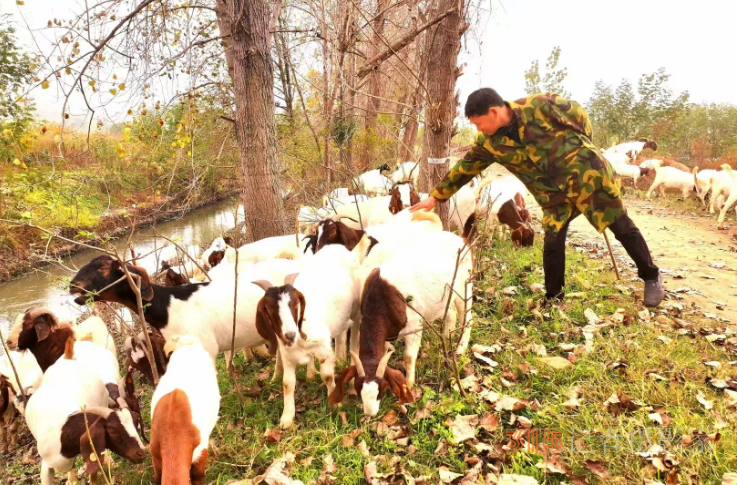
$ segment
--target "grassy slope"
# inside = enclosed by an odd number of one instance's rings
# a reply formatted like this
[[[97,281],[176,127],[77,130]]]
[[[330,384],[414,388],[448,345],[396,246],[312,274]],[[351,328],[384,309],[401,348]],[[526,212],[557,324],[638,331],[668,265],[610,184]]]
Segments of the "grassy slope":
[[[623,436],[632,436],[631,428],[656,429],[645,409],[613,416],[604,409],[603,401],[618,392],[656,408],[665,407],[673,422],[668,426],[680,435],[696,429],[711,433],[715,431],[715,417],[695,399],[700,390],[729,425],[721,430],[721,439],[713,449],[676,448],[675,455],[680,463],[680,483],[687,483],[686,475],[697,475],[701,484],[719,484],[723,473],[737,469],[737,442],[734,431],[735,408],[728,409],[722,392],[704,383],[709,376],[727,379],[735,374],[725,347],[707,341],[702,335],[680,336],[665,319],[639,322],[634,299],[619,292],[613,274],[602,264],[569,249],[568,292],[586,292],[584,297],[567,300],[563,307],[567,320],[555,309],[540,309],[546,315],[541,323],[527,307],[541,297],[527,289],[531,283],[542,283],[540,242],[532,249],[515,250],[507,241],[498,241],[480,257],[490,266],[478,283],[477,320],[471,344],[500,344],[504,349],[490,356],[500,365],[491,372],[464,357],[464,373],[474,372],[491,389],[500,394],[540,401],[537,411],[523,410],[513,413],[531,419],[535,428],[560,428],[564,445],[561,455],[574,474],[587,476],[589,483],[641,483],[644,475],[665,483],[665,474],[656,475],[645,460],[630,450]],[[474,394],[465,401],[445,383],[448,375],[438,356],[438,341],[426,331],[417,380],[424,386],[424,396],[418,406],[409,406],[409,418],[400,414],[398,425],[409,425],[409,446],[402,446],[382,436],[386,430],[376,424],[395,404],[393,397],[384,398],[378,420],[365,421],[355,395],[336,410],[327,403],[324,388],[314,382],[305,384],[304,371],[298,372],[296,428],[282,433],[279,442],[266,442],[265,431],[277,428],[281,409],[281,383],[271,383],[266,376],[274,364],[238,362],[243,399],[241,403],[220,360],[221,418],[215,430],[207,475],[207,483],[225,483],[233,479],[254,478],[287,452],[295,453],[297,461],[290,468],[291,476],[306,482],[319,479],[325,457],[331,454],[337,466],[335,483],[365,483],[363,466],[378,455],[399,456],[401,466],[413,476],[432,475],[431,483],[438,482],[438,467],[445,464],[451,471],[462,473],[469,467],[464,461],[476,453],[467,441],[466,447],[449,445],[447,454],[434,452],[441,442],[452,437],[445,418],[494,411],[493,406]],[[583,343],[584,310],[589,307],[603,319],[622,307],[632,318],[631,323],[614,325],[594,333],[593,351],[578,355],[571,369],[557,371],[546,367],[534,353],[519,352],[530,343],[544,344],[550,355],[567,355],[557,346],[561,343]],[[535,476],[542,484],[569,482],[563,474],[547,473],[535,466],[544,458],[531,452],[507,455],[504,472]],[[135,468],[117,458],[118,466],[114,469],[115,483],[148,483],[151,477],[151,462]],[[491,433],[478,431],[477,439],[489,444],[508,441],[503,428],[509,427],[510,412],[502,411],[499,427]],[[364,458],[355,445],[346,448],[342,438],[357,429],[361,429],[354,442],[366,441],[372,458]],[[585,460],[599,460],[610,476],[604,482],[585,468]],[[581,406],[575,411],[563,406],[573,385],[581,387]],[[619,430],[619,450],[604,449],[599,434]],[[433,401],[430,418],[409,422],[426,401]],[[619,358],[630,362],[624,374],[609,368]],[[526,362],[539,371],[537,375],[524,375],[516,366]],[[4,474],[16,476],[29,468],[14,463]],[[519,294],[508,298],[500,291],[507,286],[519,286]],[[639,291],[643,283],[624,281],[623,286]],[[571,441],[579,439],[586,453],[572,449]],[[702,361],[721,361],[721,368],[706,367]],[[506,389],[501,378],[503,369],[512,372],[505,375],[511,386]],[[654,372],[669,380],[659,381],[645,374]],[[379,471],[388,471],[388,464],[379,459]],[[635,452],[648,448],[635,441]],[[683,320],[702,328],[684,313]],[[659,335],[671,338],[670,344],[657,339]]]

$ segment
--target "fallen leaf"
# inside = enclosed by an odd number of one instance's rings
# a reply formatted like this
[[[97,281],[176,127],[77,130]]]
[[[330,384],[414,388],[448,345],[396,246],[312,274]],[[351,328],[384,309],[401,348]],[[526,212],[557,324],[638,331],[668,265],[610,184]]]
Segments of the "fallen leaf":
[[[327,456],[323,458],[324,465],[322,470],[318,479],[318,483],[322,485],[328,485],[335,482],[336,478],[330,475],[333,472],[337,471],[337,466],[334,462],[332,455],[328,454]]]
[[[539,482],[533,477],[529,476],[525,476],[513,474],[501,474],[498,478],[496,485],[539,485]]]
[[[502,291],[503,294],[509,296],[513,296],[517,294],[517,287],[515,286],[511,286],[504,288]]]
[[[388,426],[392,426],[396,424],[398,420],[397,412],[393,410],[389,410],[381,419],[382,422]]]
[[[724,393],[726,400],[726,406],[729,407],[737,407],[737,391],[734,391],[729,389],[724,389]]]
[[[448,425],[453,434],[453,441],[455,444],[459,444],[466,440],[473,439],[476,433],[476,429],[479,423],[478,414],[463,416],[457,415],[453,421]]]
[[[287,463],[293,461],[293,456],[290,461],[285,457],[276,460],[269,466],[264,474],[254,479],[253,482],[259,484],[264,483],[268,485],[305,485],[302,481],[293,479],[285,474]]]
[[[280,430],[276,429],[267,429],[267,430],[264,434],[265,439],[266,438],[267,443],[275,443],[279,442],[281,438],[281,434]]]
[[[574,409],[581,405],[579,398],[582,394],[581,390],[579,386],[574,386],[569,390],[568,395],[569,399],[561,405],[569,409]]]
[[[722,480],[721,485],[737,485],[737,473],[731,472],[730,473],[726,473],[722,476]]]
[[[713,407],[714,401],[712,400],[707,400],[703,393],[700,390],[697,394],[696,398],[698,402],[702,404],[705,408],[707,410],[711,410]],[[725,392],[726,394],[726,389]]]
[[[496,403],[495,407],[496,411],[515,411],[519,410],[526,409],[530,401],[524,399],[520,399],[508,396],[502,396]]]
[[[352,448],[354,445],[354,439],[352,438],[348,435],[345,435],[341,437],[341,443],[343,447],[348,448]]]
[[[606,469],[600,461],[590,460],[586,460],[584,463],[585,467],[600,478],[600,479],[604,480],[608,477],[608,473]]]
[[[556,473],[568,475],[571,471],[569,467],[563,462],[563,458],[559,455],[550,455],[542,463],[538,463],[537,466],[551,473]]]
[[[481,354],[488,353],[494,353],[499,352],[503,349],[501,346],[496,344],[491,346],[489,346],[478,344],[474,344],[471,348],[473,352],[476,352]]]
[[[499,418],[500,420],[499,414],[493,413],[489,413],[487,412],[480,418],[479,423],[479,428],[483,429],[490,432],[496,430],[499,424]]]
[[[556,370],[560,370],[567,369],[572,367],[572,363],[568,360],[562,357],[558,356],[548,357],[540,358],[539,360],[544,363]]]
[[[600,324],[601,320],[591,308],[587,308],[584,312],[584,315],[589,325],[595,325]]]
[[[497,367],[499,364],[491,359],[477,352],[473,352],[473,356],[478,360],[491,367]]]
[[[721,367],[721,363],[717,361],[710,361],[708,362],[703,362],[704,365],[716,368]]]
[[[454,480],[458,478],[464,476],[461,474],[449,471],[447,467],[441,465],[438,470],[440,480],[444,483],[450,483]]]
[[[370,457],[369,449],[365,440],[363,440],[355,447],[358,449],[362,456],[366,457]]]
[[[530,290],[534,293],[539,293],[543,291],[545,286],[539,283],[532,283],[529,287]]]

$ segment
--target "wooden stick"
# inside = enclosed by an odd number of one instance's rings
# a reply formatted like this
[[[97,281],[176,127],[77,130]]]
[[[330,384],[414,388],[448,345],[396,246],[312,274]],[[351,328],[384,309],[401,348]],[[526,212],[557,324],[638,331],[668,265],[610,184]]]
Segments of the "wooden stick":
[[[621,280],[621,278],[613,253],[607,234],[605,229],[603,233],[604,237],[611,259],[617,279],[617,280]]]
[[[0,329],[0,340],[2,343],[4,350],[12,369],[16,379],[21,395],[24,405],[27,405],[28,402],[23,385],[19,377],[11,356],[5,342],[4,335],[3,337],[2,332]]]

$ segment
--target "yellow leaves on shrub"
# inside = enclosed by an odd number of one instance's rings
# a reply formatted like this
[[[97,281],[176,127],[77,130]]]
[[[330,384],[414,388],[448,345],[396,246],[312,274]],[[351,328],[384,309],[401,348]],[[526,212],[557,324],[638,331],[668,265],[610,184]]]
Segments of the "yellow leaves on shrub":
[[[125,83],[121,83],[122,84],[119,84],[118,88],[121,92],[122,91],[124,90],[126,86],[125,87]]]
[[[125,126],[123,131],[124,133],[124,139],[126,142],[129,141],[130,137],[131,129],[129,126]]]
[[[94,87],[96,83],[96,81],[91,79],[91,80],[88,81],[88,84],[92,87]]]
[[[42,89],[48,89],[49,87],[49,82],[48,80],[44,80],[41,84]]]
[[[117,153],[120,158],[123,158],[126,154],[125,150],[122,146],[121,144],[117,144],[116,149],[117,149]]]
[[[98,129],[103,127],[103,122],[102,120],[98,120],[97,123],[97,127]]]
[[[113,95],[116,95],[117,93],[117,89],[113,88],[108,91]]]
[[[13,137],[13,133],[12,130],[8,129],[4,129],[2,133],[4,137],[12,138]]]
[[[65,72],[67,75],[71,75],[72,73],[71,69],[68,67],[65,68]]]

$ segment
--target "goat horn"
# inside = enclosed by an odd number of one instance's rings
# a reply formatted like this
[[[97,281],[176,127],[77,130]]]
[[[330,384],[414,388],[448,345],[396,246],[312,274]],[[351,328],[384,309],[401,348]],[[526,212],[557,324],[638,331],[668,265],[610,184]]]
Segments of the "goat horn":
[[[376,373],[376,377],[383,378],[388,364],[389,359],[394,351],[393,346],[389,345],[385,348],[387,351],[379,362]]]
[[[358,356],[354,351],[350,351],[351,357],[356,368],[359,377],[365,377],[365,372],[361,362]]]
[[[335,220],[336,222],[341,220],[344,219],[348,219],[354,222],[354,223],[358,223],[358,221],[353,218],[348,216],[343,215],[338,217]]]
[[[252,283],[262,288],[265,292],[269,290],[273,285],[272,283],[266,280],[256,280],[258,281],[253,281]]]
[[[286,274],[284,281],[284,285],[291,285],[293,286],[295,280],[299,273],[295,273],[287,275]]]

